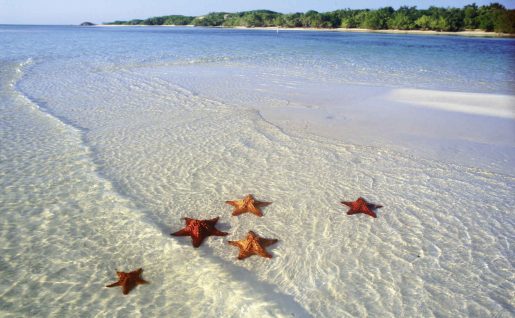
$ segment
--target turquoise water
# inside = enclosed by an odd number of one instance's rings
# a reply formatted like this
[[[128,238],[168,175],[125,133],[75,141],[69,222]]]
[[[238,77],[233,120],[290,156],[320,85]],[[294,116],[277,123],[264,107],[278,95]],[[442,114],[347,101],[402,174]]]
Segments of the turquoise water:
[[[54,26],[0,26],[0,216],[0,317],[159,317],[163,316],[194,317],[416,317],[510,317],[514,310],[513,251],[515,190],[513,118],[508,115],[513,102],[515,41],[510,39],[315,32],[205,29],[199,28],[89,28]],[[169,234],[183,227],[181,217],[204,218],[220,217],[220,229],[230,233],[226,238],[208,238],[199,249],[193,249],[188,238],[172,238]],[[238,262],[236,250],[225,241],[241,239],[250,230],[280,242],[271,248],[272,260],[254,257]],[[263,218],[246,215],[231,217],[231,207],[223,202],[243,197],[247,192],[273,204],[265,208]],[[103,287],[116,279],[115,270],[131,271],[142,266],[148,285],[139,286],[126,297],[118,290]],[[364,215],[348,217],[339,202],[361,196],[383,206],[375,220]],[[433,102],[479,108],[482,113],[441,111],[409,104]],[[343,129],[337,139],[318,133],[317,125]],[[385,97],[395,93],[409,105],[391,102]],[[429,148],[448,160],[414,150]],[[385,130],[403,133],[386,138]],[[414,88],[417,99],[408,98]],[[503,112],[489,110],[500,105]]]
[[[157,63],[222,63],[242,65],[271,66],[287,72],[317,79],[357,83],[463,91],[512,94],[515,86],[515,41],[511,39],[481,38],[470,38],[454,36],[431,36],[295,31],[283,32],[251,30],[228,30],[193,28],[92,28],[45,26],[2,26],[0,30],[3,46],[0,59],[5,60],[23,60],[29,58],[39,61],[49,61],[73,59],[81,63],[101,63],[127,66],[133,64],[139,66]]]

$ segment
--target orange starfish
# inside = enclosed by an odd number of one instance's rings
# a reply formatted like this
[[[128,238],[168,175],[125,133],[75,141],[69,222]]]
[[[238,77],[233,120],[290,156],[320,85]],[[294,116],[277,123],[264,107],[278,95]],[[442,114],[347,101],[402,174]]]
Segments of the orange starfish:
[[[240,250],[239,254],[238,259],[241,260],[253,255],[259,255],[268,258],[273,258],[265,249],[267,247],[277,242],[277,239],[266,239],[260,237],[252,231],[249,231],[247,235],[246,239],[237,241],[228,241],[229,244],[238,247]]]
[[[232,215],[235,216],[242,214],[246,212],[250,212],[260,217],[264,215],[259,207],[264,207],[272,203],[270,202],[263,202],[255,200],[251,193],[240,200],[230,201],[226,201],[226,203],[231,205],[235,207],[234,211],[233,211]]]
[[[148,282],[142,279],[140,276],[143,270],[144,269],[140,268],[136,270],[128,273],[124,272],[116,272],[119,280],[116,282],[106,286],[109,287],[122,286],[122,291],[125,296],[135,287],[140,284],[148,284]]]
[[[186,227],[178,231],[171,234],[173,236],[192,236],[192,243],[195,248],[198,248],[206,237],[211,236],[224,236],[228,235],[228,233],[220,231],[214,227],[220,217],[215,217],[217,218],[206,220],[200,220],[188,218],[184,218],[186,222]]]
[[[383,207],[380,205],[373,204],[369,203],[366,201],[361,197],[359,197],[356,201],[352,202],[350,202],[342,201],[341,203],[345,205],[350,207],[349,211],[346,213],[349,215],[361,213],[363,213],[375,218],[377,217],[376,213],[371,210],[381,208]]]

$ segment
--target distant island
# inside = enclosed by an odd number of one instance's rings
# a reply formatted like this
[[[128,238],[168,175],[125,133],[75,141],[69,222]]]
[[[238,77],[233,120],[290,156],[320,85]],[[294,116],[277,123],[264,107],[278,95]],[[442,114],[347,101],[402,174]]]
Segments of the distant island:
[[[95,26],[95,24],[91,22],[84,22],[79,25],[81,26]]]
[[[284,14],[268,10],[257,10],[233,13],[225,12],[214,12],[201,16],[170,15],[125,21],[116,21],[103,24],[108,25],[185,25],[219,27],[247,27],[251,28],[262,27],[331,29],[339,28],[381,30],[426,30],[453,32],[468,30],[478,30],[501,33],[515,34],[515,10],[511,10],[498,3],[494,3],[478,7],[475,3],[459,8],[444,8],[432,6],[427,9],[419,9],[415,7],[403,6],[396,10],[390,6],[374,10],[366,9],[345,9],[322,13],[311,10],[304,13],[296,13]]]

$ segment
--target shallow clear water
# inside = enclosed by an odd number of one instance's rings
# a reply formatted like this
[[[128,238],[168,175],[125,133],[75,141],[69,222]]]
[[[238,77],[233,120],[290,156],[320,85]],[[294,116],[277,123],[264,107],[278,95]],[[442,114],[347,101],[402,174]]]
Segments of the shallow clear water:
[[[375,143],[368,140],[380,138],[381,131],[370,130],[368,137],[327,138],[287,124],[278,117],[305,116],[307,126],[318,107],[330,108],[335,97],[343,104],[356,105],[367,94],[381,96],[390,90],[410,88],[513,96],[515,41],[507,39],[476,39],[449,37],[307,32],[283,32],[177,28],[104,28],[0,26],[0,83],[0,162],[1,264],[0,313],[4,316],[193,316],[402,317],[425,316],[510,316],[514,309],[513,259],[514,219],[513,119],[466,115],[469,122],[482,122],[499,130],[495,136],[486,128],[466,136],[471,143],[444,138],[446,134],[411,137],[410,143],[439,143],[451,151],[470,147],[468,154],[490,149],[489,159],[500,163],[492,166],[457,156],[445,162],[431,156],[414,156],[398,137]],[[170,238],[169,233],[183,227],[182,216],[197,218],[221,217],[220,228],[231,234],[224,238],[209,238],[200,249],[193,249],[188,238]],[[237,251],[225,242],[243,237],[248,230],[281,241],[271,248],[272,260],[255,257],[237,262]],[[230,217],[231,208],[223,203],[249,193],[272,203],[262,219],[249,215]],[[144,267],[144,278],[152,284],[138,287],[126,297],[120,291],[102,287],[115,280],[115,269],[127,271]],[[376,220],[362,215],[348,218],[339,202],[360,196],[383,205]],[[378,121],[388,113],[416,118],[420,113],[405,109],[372,108],[363,110]],[[349,116],[352,127],[368,127],[345,111],[330,116]],[[452,113],[445,118],[451,123],[464,121]],[[397,121],[405,129],[408,118]],[[427,110],[425,116],[439,117]]]

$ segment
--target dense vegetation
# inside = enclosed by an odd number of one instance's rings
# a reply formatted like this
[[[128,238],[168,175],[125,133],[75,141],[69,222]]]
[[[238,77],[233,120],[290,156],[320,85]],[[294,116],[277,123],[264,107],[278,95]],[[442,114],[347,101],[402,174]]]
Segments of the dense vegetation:
[[[186,16],[178,15],[168,15],[170,16],[165,16],[148,18],[144,20],[139,19],[135,19],[128,21],[116,21],[105,24],[112,25],[190,25],[195,18],[195,17]]]
[[[506,9],[503,5],[496,3],[478,7],[475,3],[461,8],[441,8],[432,6],[427,9],[418,9],[414,7],[403,6],[396,10],[391,7],[386,7],[375,10],[364,9],[360,10],[345,9],[322,13],[313,10],[301,13],[284,14],[267,10],[259,10],[233,13],[221,12],[216,12],[197,17],[174,15],[148,18],[144,20],[117,21],[106,24],[143,25],[184,25],[207,26],[219,26],[232,27],[236,26],[255,27],[284,27],[289,28],[296,27],[319,28],[362,28],[378,30],[383,29],[414,30],[459,31],[467,29],[480,29],[486,31],[491,31],[509,33],[515,33],[515,10]]]

